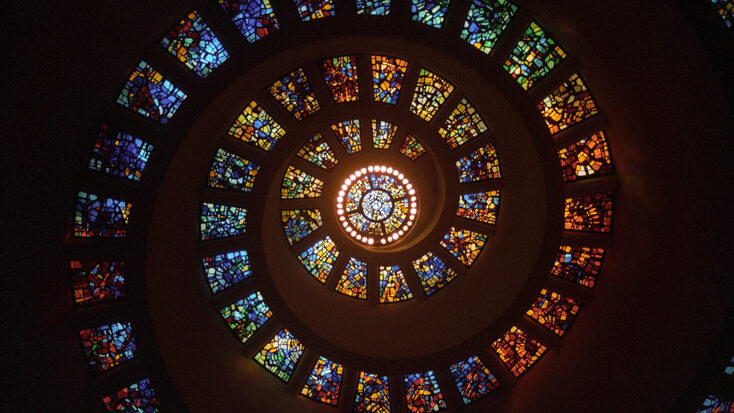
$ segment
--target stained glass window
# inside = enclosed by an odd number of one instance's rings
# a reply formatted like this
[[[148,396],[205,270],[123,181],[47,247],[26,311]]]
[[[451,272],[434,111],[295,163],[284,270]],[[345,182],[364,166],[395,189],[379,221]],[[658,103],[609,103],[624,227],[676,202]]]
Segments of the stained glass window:
[[[589,288],[594,288],[602,266],[605,250],[600,248],[561,246],[551,271],[551,275]]]
[[[79,191],[75,209],[73,233],[75,237],[111,237],[116,238],[125,237],[127,233],[127,228],[132,204],[119,200],[103,197],[81,191]]]
[[[411,10],[412,20],[432,26],[436,28],[441,28],[445,19],[448,9],[451,0],[412,0],[411,5]]]
[[[380,149],[389,149],[390,146],[397,130],[397,126],[385,121],[372,120],[372,124],[373,142],[375,148]]]
[[[303,120],[317,111],[321,108],[302,68],[298,68],[293,72],[285,76],[271,85],[268,89],[269,93],[299,120]]]
[[[260,166],[239,156],[220,148],[219,147],[210,168],[207,184],[209,187],[247,192],[251,192]]]
[[[334,5],[332,0],[293,0],[296,6],[298,14],[302,21],[308,21],[335,15]]]
[[[215,255],[202,258],[202,264],[207,282],[213,294],[216,294],[251,277],[252,273],[247,251],[243,250],[239,250]]]
[[[203,78],[207,76],[230,56],[211,29],[203,20],[197,11],[193,11],[181,19],[175,27],[171,29],[161,41],[161,45],[187,67]]]
[[[220,5],[248,42],[252,43],[270,34],[279,29],[279,25],[272,7],[269,0],[248,0],[244,1],[224,0],[218,0]]]
[[[358,15],[366,14],[373,15],[388,15],[390,10],[390,0],[356,0],[356,7]]]
[[[319,282],[324,283],[331,272],[339,254],[339,250],[329,236],[324,237],[299,255],[298,258],[301,263],[311,275],[313,275]]]
[[[444,248],[466,266],[470,267],[478,256],[486,242],[487,235],[478,233],[467,230],[462,230],[451,227],[448,233],[446,233],[440,243]]]
[[[611,173],[613,169],[611,156],[603,130],[587,138],[581,139],[558,152],[563,174],[563,178],[565,182],[571,182],[591,177],[602,176]]]
[[[352,55],[336,57],[322,60],[320,66],[321,72],[328,87],[333,99],[336,103],[351,102],[355,102],[359,100],[359,93],[356,56]]]
[[[447,409],[447,405],[439,387],[433,370],[423,373],[408,374],[404,376],[405,392],[408,411],[414,413],[420,413]]]
[[[281,185],[281,199],[304,198],[316,198],[321,196],[321,192],[323,185],[323,181],[293,167],[293,166],[289,166],[283,178]]]
[[[344,121],[331,126],[331,128],[348,154],[352,154],[361,150],[360,125],[359,120],[351,120],[349,121]]]
[[[323,223],[319,209],[312,210],[304,209],[302,210],[281,210],[281,220],[286,237],[291,246],[298,242],[323,225]]]
[[[141,61],[133,72],[129,75],[126,83],[117,99],[117,103],[163,124],[168,123],[187,96],[184,92],[177,88],[169,81],[163,78],[161,74],[153,69],[147,62]]]
[[[89,169],[133,180],[139,181],[154,146],[130,134],[117,130],[112,130],[109,125],[104,124],[95,143],[89,165]]]
[[[613,201],[611,192],[605,192],[601,193],[589,194],[565,199],[565,218],[564,229],[570,231],[599,232],[610,232],[612,224],[612,213]]]
[[[285,382],[289,381],[305,349],[301,342],[285,329],[278,332],[254,357],[253,359],[274,375]]]
[[[574,74],[556,90],[546,97],[537,105],[551,133],[554,134],[566,129],[598,113],[598,109],[594,100],[586,86],[578,74]]]
[[[492,349],[497,353],[503,363],[511,372],[516,378],[525,373],[533,364],[537,362],[547,349],[546,347],[534,339],[518,328],[514,326],[509,331],[491,345]]]
[[[149,379],[143,377],[143,379],[102,398],[102,402],[108,412],[124,412],[147,413],[158,413],[160,405]]]
[[[130,323],[125,323],[118,322],[107,325],[102,325],[98,327],[80,330],[79,334],[82,341],[84,351],[92,370],[97,374],[115,367],[126,361],[133,359],[136,355],[136,347],[135,342],[132,336],[132,328]]]
[[[77,306],[84,306],[116,299],[125,296],[125,265],[123,261],[71,261],[70,266],[72,278],[72,284],[74,303]]]
[[[200,219],[200,226],[201,240],[211,240],[245,234],[246,228],[246,214],[247,212],[245,208],[209,203],[202,203],[202,207]]]
[[[362,371],[359,376],[359,380],[357,386],[353,412],[358,413],[390,413],[390,401],[388,377],[369,373]]]
[[[474,220],[492,225],[496,223],[500,199],[500,191],[498,190],[484,192],[463,194],[459,196],[459,204],[456,215],[460,217]]]
[[[727,27],[731,28],[734,27],[734,1],[730,0],[710,0],[718,9],[718,13],[724,21]]]
[[[366,299],[366,288],[367,264],[364,262],[352,257],[347,264],[340,280],[336,287],[336,291],[343,294],[360,299]]]
[[[554,333],[559,336],[563,336],[575,318],[581,307],[581,303],[574,299],[542,288],[540,295],[536,300],[529,310],[526,311],[526,315],[533,319]]]
[[[319,357],[301,392],[302,395],[325,404],[336,406],[338,402],[343,372],[343,365],[333,362],[323,357]]]
[[[338,159],[335,156],[330,147],[321,134],[318,133],[306,141],[304,145],[298,151],[297,156],[302,158],[328,171],[329,171],[338,163]]]
[[[257,330],[265,324],[272,315],[272,312],[264,301],[262,296],[258,290],[244,298],[239,300],[233,304],[221,309],[220,313],[226,323],[241,343],[245,343],[248,339],[254,335]]]
[[[410,108],[411,112],[421,117],[426,121],[430,121],[452,92],[454,90],[454,86],[446,80],[436,74],[429,71],[424,68],[421,68],[412,100]]]
[[[271,150],[277,141],[285,135],[286,131],[261,107],[253,100],[242,112],[233,123],[227,133],[233,137],[242,141],[253,145],[267,151]]]
[[[412,262],[412,264],[426,294],[428,296],[434,293],[447,285],[457,276],[457,273],[446,265],[441,259],[430,252],[428,252],[418,259]]]
[[[468,404],[488,394],[499,387],[499,382],[477,356],[471,356],[466,360],[450,365],[449,369],[465,405]]]
[[[734,375],[734,356],[732,356],[724,370],[725,374],[730,375]]]
[[[696,413],[721,413],[734,412],[734,401],[728,400],[727,399],[718,397],[714,395],[709,395],[698,409]]]
[[[486,132],[487,128],[480,115],[466,99],[462,99],[461,101],[438,131],[441,136],[452,150],[475,138],[480,134]]]
[[[398,266],[379,266],[379,292],[380,296],[379,301],[381,303],[393,303],[408,300],[413,298],[413,296],[402,272]]]
[[[542,28],[535,22],[532,22],[504,64],[504,69],[526,90],[530,89],[535,83],[545,76],[561,62],[566,58],[566,53],[554,39],[546,34]]]
[[[456,163],[459,174],[459,181],[462,183],[475,182],[501,178],[499,161],[493,144],[489,143],[472,152],[467,156],[459,158]]]
[[[402,59],[386,56],[373,55],[371,58],[373,78],[373,93],[375,101],[396,105],[397,104],[404,79],[407,70],[408,62]]]
[[[511,20],[517,10],[517,6],[506,0],[473,0],[470,8],[460,37],[465,40],[470,44],[488,55]]]
[[[426,151],[422,144],[412,134],[408,133],[406,137],[400,150],[400,153],[414,161],[426,152]]]

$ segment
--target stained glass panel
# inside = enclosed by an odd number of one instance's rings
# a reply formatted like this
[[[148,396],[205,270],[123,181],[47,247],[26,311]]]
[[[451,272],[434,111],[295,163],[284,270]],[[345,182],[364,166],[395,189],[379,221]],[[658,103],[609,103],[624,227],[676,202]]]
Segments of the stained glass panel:
[[[466,99],[462,99],[461,101],[448,118],[438,132],[450,148],[454,149],[475,138],[488,129],[480,115]]]
[[[436,74],[429,71],[424,68],[421,68],[412,100],[410,108],[411,112],[421,117],[426,121],[430,121],[447,99],[454,89],[454,86],[449,82]]]
[[[267,151],[271,150],[277,141],[285,135],[286,131],[261,107],[253,100],[242,112],[233,123],[227,133],[231,136],[242,141],[253,145]]]
[[[500,191],[498,190],[484,192],[463,194],[459,196],[459,204],[456,215],[463,218],[470,219],[492,225],[496,224],[497,217],[500,199]]]
[[[185,93],[176,87],[169,81],[163,78],[161,74],[153,69],[147,62],[141,61],[133,72],[129,75],[126,83],[117,99],[117,103],[163,124],[167,124],[183,102],[186,97]]]
[[[581,139],[558,152],[563,174],[563,178],[565,182],[571,182],[587,178],[606,175],[612,172],[613,167],[610,153],[605,136],[603,131],[599,131],[588,138]]]
[[[373,142],[375,148],[380,149],[389,149],[390,146],[397,130],[397,126],[385,121],[372,120],[372,124]]]
[[[709,395],[698,409],[696,413],[729,413],[734,412],[734,401],[723,398],[718,397],[714,395]]]
[[[335,15],[334,5],[332,0],[293,0],[296,6],[298,14],[302,21],[308,21],[318,19]]]
[[[598,232],[606,233],[611,231],[612,221],[613,216],[612,212],[613,202],[611,192],[601,192],[603,193],[588,194],[565,199],[564,229],[569,231]]]
[[[248,0],[244,1],[224,0],[218,0],[220,5],[248,42],[252,43],[270,34],[279,29],[279,24],[269,0]]]
[[[123,261],[71,261],[70,264],[74,304],[77,306],[84,306],[116,299],[125,296],[125,265]]]
[[[525,90],[529,89],[552,70],[562,61],[566,58],[566,53],[554,39],[546,34],[542,28],[535,22],[532,22],[504,64],[504,68]]]
[[[402,272],[398,266],[379,266],[379,292],[380,296],[379,301],[381,303],[393,303],[408,300],[413,298],[413,296]]]
[[[278,332],[254,357],[253,359],[274,375],[285,382],[289,381],[305,349],[301,342],[285,329]]]
[[[289,166],[283,178],[281,185],[281,199],[304,198],[316,198],[321,196],[321,192],[323,185],[323,181],[293,167],[293,166]]]
[[[210,27],[205,23],[197,11],[193,11],[178,22],[176,26],[171,29],[161,41],[161,45],[187,67],[203,78],[207,76],[230,56]]]
[[[123,412],[146,413],[158,413],[160,404],[152,387],[149,379],[143,377],[143,379],[102,398],[102,402],[108,412]]]
[[[322,60],[320,66],[321,72],[328,87],[333,99],[336,103],[351,102],[355,102],[359,100],[359,91],[356,56],[352,55],[336,57]]]
[[[331,126],[331,128],[348,154],[352,154],[361,150],[360,125],[359,120],[351,120],[349,121],[344,121]]]
[[[448,233],[446,233],[440,243],[444,248],[466,266],[470,267],[478,256],[487,240],[487,235],[474,232],[467,230],[462,230],[451,227]]]
[[[517,10],[517,6],[506,0],[472,0],[472,2],[460,37],[465,40],[470,44],[486,54],[489,54],[511,20]]]
[[[257,173],[258,173],[260,166],[253,162],[220,148],[219,148],[216,153],[209,171],[207,186],[214,188],[248,192],[252,191]]]
[[[404,79],[407,70],[408,62],[402,59],[387,56],[371,55],[373,79],[373,93],[375,101],[396,105],[397,104]]]
[[[304,209],[302,210],[281,210],[281,220],[286,237],[291,246],[298,242],[323,225],[323,223],[319,209],[312,210]]]
[[[302,158],[328,171],[330,171],[338,162],[338,160],[332,151],[330,147],[321,134],[318,133],[306,141],[304,145],[298,151],[297,156]]]
[[[538,108],[552,134],[557,133],[586,119],[595,115],[599,112],[595,102],[590,92],[578,74],[574,74],[556,90],[546,97],[538,104]]]
[[[364,262],[352,257],[347,264],[340,280],[336,287],[336,291],[343,294],[360,299],[366,299],[367,287],[366,289],[367,264]]]
[[[458,274],[446,265],[441,259],[430,252],[428,252],[418,259],[412,262],[416,274],[420,280],[427,297],[450,283]]]
[[[411,159],[411,160],[415,160],[425,153],[426,151],[422,144],[412,134],[408,133],[406,137],[400,150],[401,154]]]
[[[464,403],[468,404],[488,394],[499,387],[499,383],[496,378],[482,362],[477,356],[471,356],[466,360],[450,365],[449,369]]]
[[[366,14],[371,15],[380,15],[384,16],[389,14],[391,0],[356,0],[356,7],[358,15]]]
[[[244,235],[246,230],[246,214],[247,212],[245,208],[209,203],[202,203],[202,207],[200,219],[200,226],[201,240],[210,240],[240,235]]]
[[[501,178],[499,161],[493,144],[489,143],[484,146],[480,147],[466,156],[460,158],[455,162],[459,173],[459,181],[462,183],[475,182]]]
[[[332,270],[337,258],[339,254],[339,250],[329,236],[318,241],[298,256],[299,260],[309,273],[321,283],[325,283]]]
[[[529,310],[525,314],[559,336],[563,336],[574,320],[581,307],[581,303],[574,299],[542,288],[540,295],[536,300]]]
[[[734,1],[730,0],[711,0],[712,3],[718,8],[718,12],[727,27],[730,28],[734,27]]]
[[[102,129],[95,143],[89,165],[89,169],[133,180],[139,181],[153,149],[153,145],[120,130],[113,130],[108,124],[103,124]]]
[[[513,326],[504,336],[496,340],[491,346],[493,350],[497,353],[503,363],[511,372],[516,378],[523,374],[539,360],[542,355],[546,352],[547,348],[518,328]]]
[[[732,356],[724,370],[725,374],[730,375],[734,375],[734,356]]]
[[[136,345],[132,335],[132,328],[130,323],[125,323],[117,322],[107,325],[102,325],[98,327],[80,330],[79,333],[83,346],[84,352],[90,366],[95,373],[99,373],[113,368],[136,357]]]
[[[248,339],[254,335],[257,330],[265,324],[272,315],[272,312],[264,301],[262,296],[258,290],[244,298],[239,300],[233,304],[221,309],[220,313],[226,323],[241,343],[245,343]]]
[[[285,76],[271,85],[268,89],[269,93],[299,120],[303,120],[314,113],[321,109],[312,88],[302,68],[298,68],[293,72]]]
[[[302,395],[325,404],[336,406],[338,402],[343,372],[343,365],[333,362],[323,357],[319,357],[301,392]]]
[[[362,371],[359,376],[359,380],[357,386],[353,412],[358,413],[390,413],[390,397],[388,380],[388,376],[380,376],[376,374],[367,373]]]
[[[446,17],[449,5],[451,0],[412,0],[411,5],[411,10],[412,20],[437,28],[441,28]]]
[[[550,275],[590,288],[594,288],[602,266],[605,250],[600,248],[561,246]]]
[[[252,272],[247,251],[243,250],[239,250],[205,257],[202,258],[202,264],[207,282],[213,294],[216,294],[241,282],[252,277]]]
[[[409,412],[418,413],[437,411],[447,409],[447,405],[439,387],[433,370],[423,373],[408,374],[404,376],[404,380],[407,408]]]
[[[73,232],[75,237],[106,237],[118,238],[127,236],[127,228],[132,204],[119,200],[99,196],[80,191],[76,203],[74,218],[74,225]]]

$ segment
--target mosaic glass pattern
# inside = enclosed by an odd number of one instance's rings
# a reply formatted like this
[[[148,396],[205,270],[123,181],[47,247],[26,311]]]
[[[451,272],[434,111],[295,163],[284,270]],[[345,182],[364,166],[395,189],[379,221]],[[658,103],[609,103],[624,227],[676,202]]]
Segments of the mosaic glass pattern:
[[[412,134],[408,133],[406,137],[400,150],[401,154],[411,159],[411,160],[415,160],[427,151],[425,149],[418,139],[413,136]]]
[[[456,161],[456,164],[459,175],[459,182],[464,183],[481,181],[501,178],[500,166],[496,151],[492,143],[488,143],[472,152],[468,155],[460,158]]]
[[[89,165],[89,169],[132,180],[139,181],[154,146],[130,134],[117,130],[112,130],[108,124],[104,124],[94,145]]]
[[[389,14],[390,8],[390,0],[356,0],[356,7],[358,15],[380,15],[384,16]]]
[[[73,233],[75,237],[102,237],[106,238],[110,237],[115,238],[125,237],[127,233],[127,228],[132,204],[119,200],[103,197],[80,191],[77,199],[74,216]]]
[[[444,103],[448,97],[454,90],[454,86],[449,82],[436,74],[425,69],[421,68],[413,97],[411,102],[410,111],[419,116],[426,121],[430,121]]]
[[[244,1],[222,0],[218,0],[220,5],[248,42],[252,43],[270,34],[279,29],[279,24],[269,0],[250,0]]]
[[[580,285],[589,288],[594,288],[600,273],[604,258],[605,250],[600,248],[561,246],[551,271],[551,275]]]
[[[516,378],[523,374],[539,360],[542,355],[546,352],[547,348],[518,328],[514,326],[500,338],[493,342],[491,348],[496,352],[503,363],[511,372]]]
[[[359,91],[356,56],[352,55],[336,57],[322,60],[320,64],[320,69],[325,81],[335,103],[354,102],[359,101]]]
[[[734,412],[734,403],[733,401],[718,397],[714,395],[709,395],[698,409],[696,413],[729,413]]]
[[[373,142],[374,147],[378,149],[389,149],[394,138],[395,134],[397,130],[397,126],[385,121],[372,120],[372,124]]]
[[[200,222],[201,241],[217,239],[239,235],[244,235],[246,231],[246,216],[247,212],[245,208],[209,203],[202,203]]]
[[[581,307],[581,302],[546,289],[542,289],[540,295],[533,304],[530,309],[526,311],[526,315],[539,323],[554,333],[559,336],[563,336],[574,320]]]
[[[388,377],[369,373],[362,371],[359,376],[353,410],[356,413],[390,413],[390,399]]]
[[[299,260],[309,273],[321,283],[325,283],[332,270],[337,258],[339,254],[339,250],[329,236],[318,241],[298,256]]]
[[[216,294],[241,282],[252,277],[252,272],[247,251],[243,250],[239,250],[205,257],[202,258],[202,265],[207,282],[213,294]]]
[[[295,4],[298,14],[302,21],[308,21],[318,19],[335,15],[334,5],[332,0],[293,0]]]
[[[311,210],[305,209],[300,209],[296,210],[281,210],[281,220],[286,237],[291,246],[298,242],[323,225],[322,217],[318,209]]]
[[[214,188],[248,192],[252,191],[257,173],[258,173],[260,166],[253,162],[220,148],[219,148],[216,153],[209,171],[207,186]]]
[[[178,22],[176,26],[171,29],[161,41],[161,45],[187,67],[203,78],[207,76],[230,56],[210,27],[205,23],[197,11],[192,11]]]
[[[185,99],[187,95],[171,83],[144,61],[141,61],[136,68],[128,77],[127,81],[117,99],[118,103],[140,114],[164,124],[168,123]]]
[[[578,74],[574,74],[556,90],[546,97],[538,104],[538,108],[552,134],[557,133],[586,119],[595,115],[599,112],[595,102],[590,92]]]
[[[424,373],[406,374],[404,378],[406,401],[408,411],[414,413],[419,413],[443,410],[448,407],[440,389],[433,370]]]
[[[366,299],[367,289],[366,283],[367,271],[367,264],[364,262],[352,257],[347,264],[341,278],[336,287],[336,291],[345,295],[363,300]]]
[[[285,382],[289,381],[305,349],[301,342],[285,329],[281,329],[254,357],[254,360],[260,364],[267,370],[280,379]]]
[[[546,34],[544,30],[535,22],[532,22],[516,46],[507,59],[503,66],[506,71],[526,90],[528,90],[566,58],[566,53],[554,39]]]
[[[298,68],[293,72],[285,76],[271,85],[267,91],[290,112],[292,113],[297,120],[302,120],[321,109],[312,88],[302,68]]]
[[[413,295],[406,281],[403,273],[398,266],[379,266],[379,303],[393,303],[408,300],[413,298]]]
[[[338,159],[335,156],[330,147],[321,134],[319,133],[307,140],[297,153],[298,156],[324,169],[330,171],[338,163]]]
[[[464,403],[468,404],[488,394],[499,387],[499,383],[497,379],[481,361],[477,356],[471,356],[466,360],[458,362],[449,366],[450,372]]]
[[[449,5],[451,0],[412,0],[411,5],[411,10],[412,20],[437,28],[441,28],[446,17]]]
[[[107,325],[102,325],[98,327],[80,330],[79,333],[88,362],[93,372],[98,373],[111,369],[129,360],[133,359],[136,355],[136,345],[132,335],[132,328],[130,323],[117,322]]]
[[[470,267],[476,259],[481,251],[487,239],[486,235],[467,230],[463,230],[451,227],[448,233],[446,233],[440,243],[444,248],[466,266]]]
[[[451,149],[455,149],[483,133],[488,129],[480,115],[466,99],[462,99],[461,101],[441,127],[438,132]]]
[[[496,223],[500,199],[500,191],[498,190],[484,192],[463,194],[459,196],[459,204],[456,215],[463,218],[475,220],[486,224],[495,225]]]
[[[408,64],[406,60],[388,56],[373,55],[371,57],[373,80],[373,95],[375,101],[396,105],[400,94]]]
[[[143,379],[102,398],[102,403],[108,412],[123,412],[146,413],[158,413],[160,405],[149,379],[143,377]]]
[[[413,267],[427,296],[431,295],[447,285],[457,276],[457,273],[446,265],[441,259],[430,252],[428,252],[418,259],[412,262]]]
[[[116,299],[125,296],[125,265],[123,261],[71,261],[70,264],[74,305],[80,307]]]
[[[266,151],[270,151],[280,138],[284,136],[286,132],[268,113],[253,100],[238,116],[231,126],[227,133],[234,138],[255,146]]]
[[[293,166],[289,166],[283,178],[281,185],[281,199],[304,198],[316,198],[321,196],[321,192],[323,185],[323,181],[293,167]]]
[[[730,0],[711,0],[712,3],[718,8],[718,12],[727,27],[730,28],[734,27],[734,1]]]
[[[331,126],[331,128],[348,154],[353,154],[361,150],[360,125],[359,120],[351,120],[349,121],[344,121]]]
[[[734,356],[732,356],[724,370],[725,374],[730,375],[734,375]]]
[[[272,315],[272,312],[264,301],[262,296],[258,290],[244,298],[237,301],[233,304],[221,309],[220,313],[226,323],[241,343],[244,343],[257,332],[257,330],[265,324]]]
[[[496,43],[517,11],[517,6],[506,0],[472,0],[472,2],[460,37],[465,40],[470,44],[486,54],[489,54]]]
[[[587,138],[581,139],[565,148],[561,149],[558,153],[563,175],[564,182],[571,182],[587,178],[606,175],[612,172],[613,168],[611,157],[608,145],[603,131],[600,131]]]
[[[598,232],[606,233],[611,231],[612,221],[612,213],[613,201],[611,192],[601,192],[603,193],[588,194],[565,199],[564,229],[569,231]]]
[[[338,402],[343,372],[343,365],[333,362],[323,357],[319,357],[312,371],[302,389],[300,394],[312,399],[330,405],[336,406]]]

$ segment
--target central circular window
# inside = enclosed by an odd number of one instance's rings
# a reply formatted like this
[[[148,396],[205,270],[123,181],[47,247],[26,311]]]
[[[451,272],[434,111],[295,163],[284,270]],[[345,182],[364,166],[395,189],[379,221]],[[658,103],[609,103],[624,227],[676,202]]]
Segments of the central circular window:
[[[393,243],[404,237],[414,224],[418,210],[416,192],[409,180],[401,173],[394,168],[382,165],[372,165],[358,170],[351,174],[342,185],[338,194],[336,205],[337,214],[341,225],[347,233],[355,240],[368,245],[385,245]]]

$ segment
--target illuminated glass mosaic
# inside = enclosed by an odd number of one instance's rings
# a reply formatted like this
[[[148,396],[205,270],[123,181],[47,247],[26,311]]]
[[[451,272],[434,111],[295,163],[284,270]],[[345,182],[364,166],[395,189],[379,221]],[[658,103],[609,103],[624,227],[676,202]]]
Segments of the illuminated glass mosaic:
[[[734,375],[734,356],[732,356],[724,370],[725,374],[730,375]]]
[[[730,0],[710,0],[717,8],[719,14],[728,28],[734,27],[734,1]]]
[[[141,61],[136,68],[128,77],[127,81],[117,99],[118,103],[136,112],[164,124],[168,123],[185,99],[187,95],[171,83],[144,61]]]
[[[389,14],[391,0],[356,0],[356,4],[357,14],[360,15],[366,14],[369,15],[380,15],[384,16]]]
[[[352,120],[348,121],[343,121],[330,127],[348,154],[353,154],[361,150],[360,125],[359,120]]]
[[[161,41],[161,45],[187,67],[203,78],[207,76],[230,56],[211,29],[203,20],[197,11],[192,11],[178,22],[175,27],[171,29]]]
[[[312,88],[302,68],[298,68],[293,72],[285,76],[271,85],[267,91],[290,112],[292,113],[297,120],[302,120],[321,109]]]
[[[457,273],[446,265],[441,259],[429,251],[419,259],[412,262],[416,274],[420,280],[423,288],[427,296],[431,295],[447,285],[457,276]]]
[[[418,139],[413,136],[412,134],[408,133],[406,137],[400,150],[401,154],[411,159],[411,160],[415,160],[427,151],[425,149]]]
[[[444,103],[448,97],[454,90],[454,86],[449,82],[436,74],[425,69],[421,68],[413,97],[411,102],[410,111],[426,121],[430,121]]]
[[[221,309],[220,313],[224,320],[237,338],[243,343],[253,336],[257,330],[265,324],[272,315],[272,312],[264,301],[262,296],[258,290],[244,298],[239,300],[233,304]]]
[[[119,200],[103,197],[80,191],[76,203],[74,216],[73,233],[75,237],[105,237],[120,238],[127,236],[127,228],[132,204]]]
[[[293,0],[296,6],[298,14],[302,21],[308,21],[318,19],[335,15],[334,5],[332,0]]]
[[[597,248],[566,246],[561,246],[551,271],[551,275],[580,285],[589,288],[594,288],[601,270],[605,253],[605,249]]]
[[[252,43],[270,34],[279,29],[279,24],[275,16],[273,8],[268,0],[250,0],[244,1],[222,0],[218,0],[220,5],[248,42]]]
[[[556,90],[546,97],[538,105],[538,109],[543,117],[551,133],[554,134],[563,130],[599,113],[597,106],[590,92],[578,74],[574,74]]]
[[[257,173],[258,173],[260,166],[253,162],[220,148],[219,148],[216,153],[208,174],[207,186],[214,188],[248,192],[252,191]]]
[[[288,331],[284,329],[278,332],[254,357],[254,360],[260,364],[267,370],[280,379],[285,382],[289,381],[305,349],[304,345]]]
[[[459,196],[459,204],[456,215],[463,218],[475,220],[486,224],[495,225],[496,223],[500,199],[500,191],[498,190],[484,192],[463,194]]]
[[[467,230],[461,230],[451,226],[448,233],[446,233],[440,243],[444,248],[466,266],[470,267],[476,259],[481,251],[487,240],[487,235],[474,232]]]
[[[412,413],[420,413],[444,410],[448,407],[440,389],[437,380],[433,371],[429,371],[424,373],[406,374],[404,380],[407,410]]]
[[[316,198],[321,196],[321,192],[323,185],[323,181],[293,167],[293,166],[289,166],[283,178],[281,185],[281,199],[306,198]]]
[[[461,101],[441,127],[438,132],[451,149],[455,149],[483,133],[488,129],[480,115],[466,99],[462,99]]]
[[[91,368],[96,374],[113,368],[123,363],[136,357],[136,345],[132,335],[132,328],[130,323],[125,323],[118,322],[107,325],[102,325],[98,327],[80,330],[79,333],[83,346],[84,352]]]
[[[542,289],[540,295],[533,304],[530,309],[526,311],[526,315],[539,323],[554,333],[559,336],[563,336],[577,315],[581,307],[581,303],[575,299],[550,291],[546,289]]]
[[[243,250],[239,250],[205,257],[202,258],[202,266],[208,285],[214,295],[241,282],[252,277],[252,272],[247,251]]]
[[[102,403],[108,412],[124,412],[147,413],[158,413],[160,405],[149,379],[143,377],[143,379],[102,398]]]
[[[505,0],[472,0],[472,2],[460,37],[465,40],[470,44],[486,54],[489,54],[496,43],[517,11],[517,7],[512,2]]]
[[[464,183],[481,181],[501,178],[500,166],[496,151],[492,143],[488,143],[472,152],[468,155],[460,158],[456,161],[456,165],[459,175],[459,182]]]
[[[332,270],[337,258],[339,254],[339,250],[329,236],[318,241],[298,256],[299,260],[309,273],[321,283],[325,283]]]
[[[323,225],[322,217],[318,209],[311,210],[305,209],[299,210],[281,210],[281,220],[286,237],[290,245],[293,245],[301,240]]]
[[[503,363],[511,372],[515,377],[519,377],[523,374],[539,360],[542,355],[546,352],[547,348],[518,328],[514,326],[500,338],[493,342],[491,346]]]
[[[354,55],[346,55],[348,56],[335,57],[322,60],[320,64],[320,70],[328,87],[333,99],[335,103],[351,102],[355,102],[359,100],[359,91],[356,56]]]
[[[340,363],[333,362],[323,357],[319,357],[312,371],[302,389],[300,394],[312,399],[330,405],[336,406],[338,402],[343,372],[343,367]]]
[[[603,131],[600,131],[587,138],[581,139],[565,148],[561,149],[558,153],[561,165],[564,182],[571,182],[592,177],[607,175],[612,172],[613,166],[608,145]]]
[[[407,70],[408,62],[402,59],[388,56],[373,55],[371,58],[373,78],[373,95],[375,101],[396,105],[397,103],[404,80],[405,75]]]
[[[566,53],[557,43],[554,39],[547,35],[541,27],[536,22],[532,22],[503,65],[504,69],[526,90],[528,90],[566,58]]]
[[[122,131],[112,129],[108,124],[104,124],[94,145],[89,165],[89,169],[132,180],[139,181],[153,149],[153,145]]]
[[[603,193],[588,194],[565,199],[564,225],[564,229],[570,231],[595,232],[611,232],[613,214],[612,213],[613,201],[611,192],[601,192]]]
[[[341,278],[336,287],[336,291],[345,295],[363,300],[366,299],[367,291],[366,281],[367,273],[367,264],[364,262],[352,257],[347,264]]]
[[[123,261],[71,261],[70,264],[74,305],[80,307],[116,299],[125,296],[125,265]]]
[[[238,116],[229,129],[227,133],[234,138],[255,146],[261,149],[268,151],[272,150],[277,141],[285,135],[286,131],[261,107],[253,100]]]
[[[393,303],[408,300],[413,298],[413,295],[406,281],[403,273],[398,266],[379,266],[379,303]]]
[[[727,413],[734,412],[734,401],[712,395],[710,395],[703,401],[702,406],[698,408],[697,413]]]
[[[359,376],[353,409],[354,413],[390,413],[390,399],[388,377],[369,373],[362,371]]]
[[[466,360],[458,362],[449,366],[450,372],[464,403],[468,404],[488,394],[499,387],[499,383],[496,378],[482,362],[477,356],[471,356]]]
[[[330,171],[338,162],[338,160],[332,151],[330,147],[321,134],[318,133],[311,138],[307,140],[297,153],[298,156],[328,171]]]
[[[411,10],[412,20],[437,28],[441,28],[445,19],[451,0],[412,0],[411,5]]]
[[[406,235],[415,222],[418,210],[416,191],[404,175],[397,170],[390,167],[373,165],[356,171],[346,179],[338,194],[336,208],[340,223],[347,234],[358,241],[368,245],[386,245],[397,241]]]
[[[397,126],[385,121],[372,120],[372,124],[373,142],[374,147],[378,149],[389,149],[394,137],[397,130]]]
[[[210,240],[240,235],[244,235],[246,230],[246,216],[247,212],[245,208],[209,203],[202,203],[200,219],[200,227],[201,241]]]

